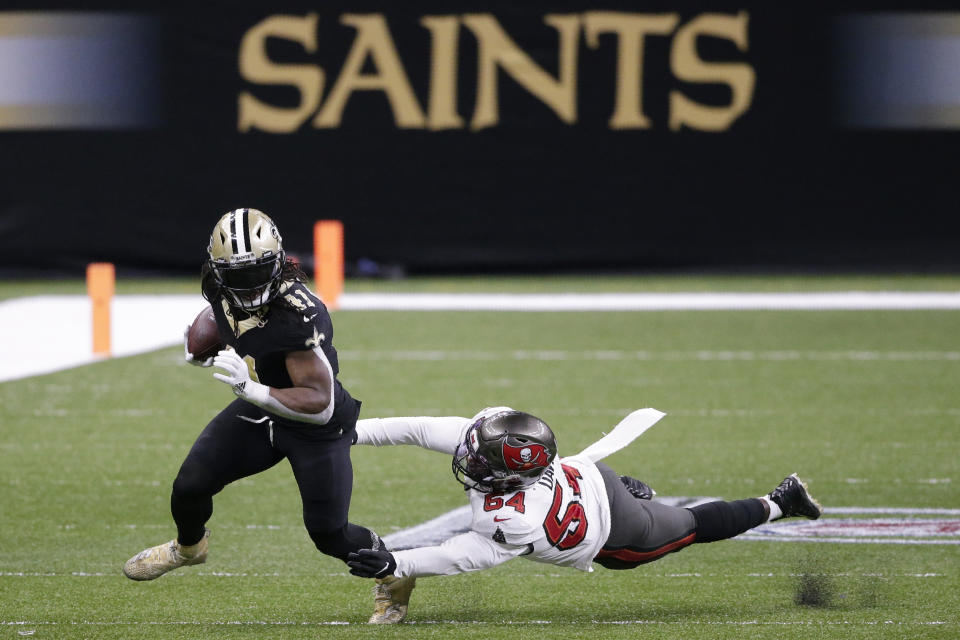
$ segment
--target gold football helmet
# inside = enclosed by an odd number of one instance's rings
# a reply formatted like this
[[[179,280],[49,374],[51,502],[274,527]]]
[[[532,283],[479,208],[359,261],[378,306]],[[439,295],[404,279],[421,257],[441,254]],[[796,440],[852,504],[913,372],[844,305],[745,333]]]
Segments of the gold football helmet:
[[[208,268],[219,291],[231,305],[246,310],[256,309],[271,301],[280,292],[285,255],[282,246],[282,239],[274,222],[262,211],[251,208],[239,208],[224,214],[216,224],[210,237],[207,251],[209,255]]]

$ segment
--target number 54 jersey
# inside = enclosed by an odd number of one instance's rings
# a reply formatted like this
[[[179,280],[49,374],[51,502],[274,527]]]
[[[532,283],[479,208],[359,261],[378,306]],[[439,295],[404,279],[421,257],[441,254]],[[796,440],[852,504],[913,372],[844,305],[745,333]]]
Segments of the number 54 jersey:
[[[546,470],[537,483],[518,492],[484,494],[473,490],[469,491],[472,514],[471,530],[502,545],[526,545],[525,556],[529,559],[561,566],[569,566],[592,572],[592,562],[608,538],[610,529],[610,509],[602,477],[595,464],[585,457],[573,456],[562,459],[558,456]]]
[[[603,479],[594,461],[622,448],[643,430],[633,429],[624,434],[619,425],[612,432],[577,455],[555,459],[536,483],[519,491],[507,493],[484,493],[470,489],[471,523],[469,532],[453,536],[440,545],[403,550],[393,553],[397,563],[396,576],[446,575],[488,568],[519,556],[540,562],[592,571],[592,562],[608,538],[610,529],[610,508]],[[453,456],[470,425],[484,414],[509,410],[505,406],[486,409],[470,419],[459,417],[415,417],[358,420],[356,444],[377,446],[396,445],[415,445]]]

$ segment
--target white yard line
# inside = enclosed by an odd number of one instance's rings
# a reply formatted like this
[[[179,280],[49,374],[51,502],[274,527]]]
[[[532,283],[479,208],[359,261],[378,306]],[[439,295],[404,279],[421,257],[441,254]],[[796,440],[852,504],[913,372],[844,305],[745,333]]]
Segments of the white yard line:
[[[797,310],[879,310],[960,309],[960,292],[873,292],[851,291],[820,293],[574,293],[563,294],[345,293],[341,299],[341,310],[466,311],[594,311]],[[93,363],[91,307],[86,295],[38,296],[0,301],[0,381],[16,379]],[[728,351],[656,352],[623,350],[597,351],[427,351],[345,352],[352,358],[403,360],[491,359],[506,356],[515,360],[780,360],[960,360],[959,351],[842,351],[820,352],[777,351]],[[198,295],[121,295],[112,299],[113,356],[127,356],[180,343],[183,329],[207,303]]]
[[[784,350],[768,351],[738,350],[655,351],[643,350],[447,350],[439,349],[417,350],[346,350],[338,351],[343,358],[353,360],[428,361],[499,361],[503,360],[524,361],[854,361],[960,361],[960,351],[886,351],[864,350],[812,351]]]
[[[745,541],[786,542],[821,543],[856,544],[883,544],[906,545],[949,545],[953,546],[960,545],[960,539],[948,539],[944,540],[936,539],[890,538],[880,538],[858,537],[854,538],[836,537],[779,536],[771,537],[746,533],[740,535],[735,539]]]
[[[960,516],[960,509],[950,508],[908,508],[886,507],[827,507],[823,510],[825,514],[858,514],[869,515],[874,514],[885,515],[889,514],[894,515],[927,516],[928,515],[947,515]]]
[[[730,627],[745,626],[754,627],[771,626],[830,627],[837,626],[847,628],[857,626],[879,627],[956,626],[955,622],[937,620],[903,621],[885,619],[872,621],[822,620],[765,621],[753,619],[747,620],[693,620],[689,619],[672,621],[632,619],[628,620],[592,620],[562,621],[540,620],[406,620],[402,626],[428,625],[509,626],[569,625],[574,626],[593,625],[597,626],[618,625],[677,626],[726,626]],[[82,626],[87,627],[118,627],[193,626],[197,627],[212,626],[295,627],[324,626],[347,626],[352,625],[367,626],[367,622],[331,621],[298,622],[294,621],[231,620],[202,621],[196,620],[179,621],[74,621],[66,622],[44,621],[0,621],[0,625],[28,629],[32,627]]]
[[[658,293],[555,293],[551,294],[417,293],[389,293],[343,294],[341,308],[347,310],[410,310],[435,311],[439,310],[514,311],[654,311],[677,310],[841,310],[914,309],[960,309],[960,292],[845,291],[841,292],[753,293],[724,292]]]

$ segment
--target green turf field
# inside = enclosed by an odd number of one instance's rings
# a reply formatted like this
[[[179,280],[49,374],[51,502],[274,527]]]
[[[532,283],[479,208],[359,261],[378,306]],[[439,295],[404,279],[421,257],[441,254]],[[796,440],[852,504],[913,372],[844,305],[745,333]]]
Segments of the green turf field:
[[[420,580],[403,628],[371,628],[363,624],[371,610],[370,583],[347,575],[340,563],[316,553],[301,523],[297,488],[286,464],[228,487],[214,502],[210,561],[145,584],[126,580],[120,567],[134,552],[174,537],[168,506],[170,482],[199,429],[233,396],[209,371],[186,366],[178,347],[0,385],[0,638],[234,638],[399,637],[732,638],[960,638],[960,546],[730,541],[696,546],[633,571],[584,573],[518,560],[480,574]],[[764,494],[791,471],[799,471],[825,506],[960,508],[959,312],[742,312],[543,313],[337,312],[334,316],[343,383],[363,402],[363,415],[471,415],[488,404],[507,404],[541,416],[557,431],[562,454],[575,454],[633,409],[653,405],[669,415],[639,440],[607,461],[618,471],[644,478],[663,495],[709,495],[733,499]],[[409,448],[354,450],[355,485],[351,518],[386,535],[466,503],[445,456]],[[797,605],[794,599],[804,579],[812,580],[824,599],[823,607]],[[702,279],[679,290],[726,288],[730,282]],[[948,278],[932,285],[887,288],[950,289]],[[881,288],[859,278],[860,289]]]

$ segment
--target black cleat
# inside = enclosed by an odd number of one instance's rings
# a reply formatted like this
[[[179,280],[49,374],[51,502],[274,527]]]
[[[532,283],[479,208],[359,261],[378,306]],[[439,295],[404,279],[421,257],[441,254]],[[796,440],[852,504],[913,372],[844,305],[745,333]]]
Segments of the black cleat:
[[[777,488],[768,494],[768,498],[777,504],[782,512],[782,517],[788,517],[803,516],[813,520],[817,519],[821,516],[822,510],[821,505],[810,495],[806,486],[798,477],[795,472],[783,480]]]
[[[637,479],[627,476],[620,476],[620,481],[624,484],[626,488],[635,498],[643,500],[650,500],[656,495],[656,491],[655,491],[645,483]]]

